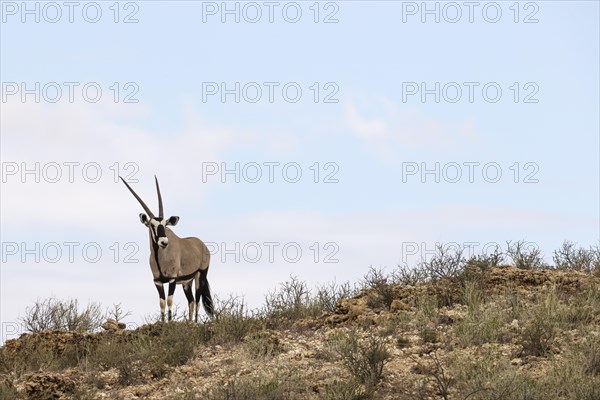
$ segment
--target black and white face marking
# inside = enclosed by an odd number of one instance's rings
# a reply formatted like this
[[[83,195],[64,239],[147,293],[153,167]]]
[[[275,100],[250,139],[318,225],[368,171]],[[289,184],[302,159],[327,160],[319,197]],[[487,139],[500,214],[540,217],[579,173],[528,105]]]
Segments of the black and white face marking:
[[[168,245],[168,237],[167,239],[165,228],[169,225],[173,226],[177,224],[179,217],[175,216],[165,219],[159,217],[149,218],[145,214],[141,213],[140,218],[141,222],[149,228],[154,242],[155,243],[162,248],[166,248]]]
[[[167,221],[158,218],[154,218],[150,220],[150,226],[153,237],[154,242],[158,244],[162,248],[166,248],[168,244],[168,239],[166,236],[165,227]]]

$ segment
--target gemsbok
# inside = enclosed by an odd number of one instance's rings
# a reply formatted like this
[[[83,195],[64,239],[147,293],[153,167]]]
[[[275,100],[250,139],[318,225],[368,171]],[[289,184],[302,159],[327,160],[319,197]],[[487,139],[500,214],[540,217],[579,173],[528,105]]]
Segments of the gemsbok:
[[[158,181],[155,175],[156,188],[158,197],[159,214],[156,218],[149,208],[122,177],[120,178],[129,190],[142,206],[146,213],[139,213],[140,221],[148,228],[150,239],[150,267],[153,275],[154,283],[158,291],[160,299],[161,321],[165,320],[165,304],[168,308],[168,320],[172,321],[172,312],[173,294],[177,284],[181,284],[188,302],[189,317],[190,321],[195,311],[195,321],[198,322],[198,312],[200,297],[206,314],[212,317],[213,313],[213,305],[207,276],[210,260],[210,254],[206,245],[197,237],[180,238],[167,226],[175,226],[179,220],[179,216],[172,216],[165,219],[163,213],[163,205]],[[165,293],[163,285],[168,282],[168,296],[165,303]],[[195,281],[195,302],[192,290],[192,281]]]

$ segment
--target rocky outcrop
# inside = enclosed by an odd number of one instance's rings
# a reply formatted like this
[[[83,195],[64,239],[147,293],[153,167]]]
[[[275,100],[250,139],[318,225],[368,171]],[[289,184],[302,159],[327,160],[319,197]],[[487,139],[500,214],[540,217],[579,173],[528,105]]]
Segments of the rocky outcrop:
[[[29,399],[36,400],[51,400],[55,399],[60,400],[71,398],[70,396],[74,393],[76,386],[76,382],[63,374],[65,373],[42,372],[38,372],[25,377],[24,389]]]

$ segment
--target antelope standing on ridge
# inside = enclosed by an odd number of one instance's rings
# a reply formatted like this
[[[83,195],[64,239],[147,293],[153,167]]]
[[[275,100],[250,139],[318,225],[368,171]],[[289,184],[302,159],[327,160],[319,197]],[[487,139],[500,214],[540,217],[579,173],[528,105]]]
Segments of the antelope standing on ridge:
[[[168,308],[168,321],[172,320],[172,312],[173,294],[177,284],[181,284],[188,301],[189,315],[190,321],[195,310],[195,321],[198,322],[198,311],[200,298],[202,298],[203,307],[209,316],[213,316],[213,305],[207,276],[210,260],[210,254],[205,244],[197,237],[179,238],[168,226],[175,226],[179,220],[179,216],[172,216],[164,220],[162,199],[157,178],[155,177],[158,200],[159,214],[156,218],[149,208],[122,177],[120,178],[129,190],[142,206],[146,213],[139,213],[140,221],[148,228],[150,239],[150,265],[156,287],[160,298],[161,320],[165,320],[165,304]],[[163,285],[168,282],[168,296],[165,303],[165,293]],[[195,280],[195,302],[191,285]]]

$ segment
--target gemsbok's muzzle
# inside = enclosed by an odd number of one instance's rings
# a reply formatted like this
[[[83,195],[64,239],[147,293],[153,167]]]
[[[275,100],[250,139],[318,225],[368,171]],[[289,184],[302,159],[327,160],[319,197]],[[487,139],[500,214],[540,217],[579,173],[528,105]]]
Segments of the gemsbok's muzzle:
[[[163,248],[167,247],[168,243],[168,239],[166,236],[165,228],[161,223],[156,229],[156,241],[158,245],[162,248]]]

